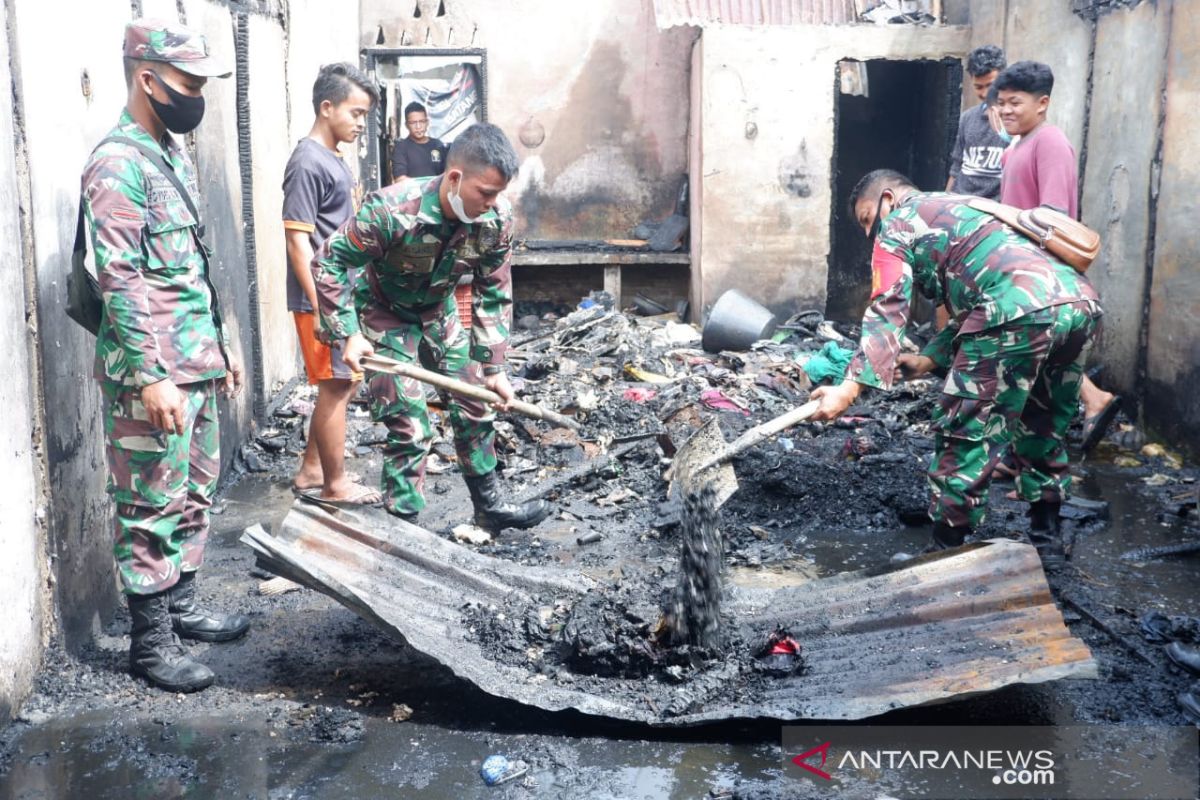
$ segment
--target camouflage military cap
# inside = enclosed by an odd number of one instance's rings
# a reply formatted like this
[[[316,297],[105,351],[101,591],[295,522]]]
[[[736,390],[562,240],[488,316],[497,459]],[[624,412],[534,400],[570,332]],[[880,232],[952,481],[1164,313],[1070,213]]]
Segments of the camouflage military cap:
[[[210,55],[206,39],[203,35],[176,23],[149,19],[138,19],[128,24],[125,31],[124,50],[125,57],[139,60],[165,62],[188,74],[200,77],[228,78],[232,72]]]

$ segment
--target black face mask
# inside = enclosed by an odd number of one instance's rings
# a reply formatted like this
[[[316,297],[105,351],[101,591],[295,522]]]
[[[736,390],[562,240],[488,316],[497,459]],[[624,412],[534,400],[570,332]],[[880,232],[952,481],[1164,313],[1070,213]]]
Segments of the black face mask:
[[[882,192],[876,206],[874,222],[868,236],[869,240],[873,242],[877,236],[881,226],[881,216],[882,204],[884,197]]]
[[[167,94],[170,102],[163,104],[150,95],[150,102],[155,112],[166,128],[173,133],[184,134],[190,132],[198,126],[205,113],[205,102],[202,96],[190,96],[177,91],[169,85],[156,73],[152,71],[150,73]]]

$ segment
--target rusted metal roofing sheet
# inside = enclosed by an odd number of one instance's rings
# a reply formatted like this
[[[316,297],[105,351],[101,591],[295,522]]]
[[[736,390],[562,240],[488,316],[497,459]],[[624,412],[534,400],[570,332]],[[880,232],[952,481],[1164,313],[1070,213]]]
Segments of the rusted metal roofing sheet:
[[[816,25],[849,24],[857,21],[854,0],[654,0],[656,24],[661,29],[682,25],[703,26],[716,24],[737,25]]]
[[[529,666],[500,662],[469,634],[463,617],[465,605],[479,603],[514,612],[539,597],[571,603],[598,582],[575,571],[525,566],[480,554],[378,512],[327,511],[298,501],[275,537],[254,526],[242,538],[271,569],[327,594],[491,694],[548,710],[577,709],[584,713],[661,726],[686,725],[731,718],[851,720],[993,690],[1015,683],[1036,683],[1064,678],[1096,677],[1096,666],[1086,645],[1071,636],[1053,602],[1034,548],[1000,539],[921,559],[904,568],[854,572],[786,588],[753,588],[729,585],[723,607],[746,642],[781,623],[804,645],[808,668],[798,676],[774,679],[747,696],[705,703],[705,690],[729,692],[720,676],[691,683],[687,702],[680,706],[680,687],[658,679],[594,679],[585,684],[548,678]]]

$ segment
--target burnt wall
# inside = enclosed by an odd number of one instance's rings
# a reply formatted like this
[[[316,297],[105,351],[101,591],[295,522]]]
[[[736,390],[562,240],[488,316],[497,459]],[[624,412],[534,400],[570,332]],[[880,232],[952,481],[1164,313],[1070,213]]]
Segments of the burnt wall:
[[[112,506],[107,494],[101,398],[92,376],[94,339],[64,316],[64,287],[75,231],[80,172],[92,148],[117,121],[127,96],[119,50],[125,24],[136,14],[178,20],[205,33],[213,52],[237,68],[233,79],[211,81],[206,91],[207,114],[199,129],[184,140],[198,167],[201,209],[215,253],[211,271],[230,330],[247,366],[249,388],[239,399],[221,402],[223,466],[227,468],[250,427],[255,406],[262,407],[275,385],[296,375],[293,333],[279,322],[282,297],[273,299],[265,271],[282,268],[282,225],[270,199],[280,193],[278,175],[290,149],[290,108],[311,119],[308,102],[313,73],[288,81],[289,41],[294,34],[306,49],[298,63],[355,59],[358,34],[358,16],[327,0],[256,0],[242,4],[217,0],[102,0],[71,6],[71,25],[62,26],[62,6],[25,0],[4,0],[5,44],[0,78],[11,101],[1,116],[0,163],[8,180],[5,238],[13,255],[4,285],[13,301],[3,319],[9,375],[1,391],[10,422],[0,428],[9,473],[21,475],[6,481],[4,540],[6,572],[0,575],[0,597],[21,623],[0,632],[0,709],[0,720],[18,708],[45,641],[57,633],[72,650],[85,644],[119,601],[112,559]],[[62,50],[50,59],[45,53],[45,31],[54,29]]]
[[[604,0],[587,4],[520,0],[499,4],[485,0],[421,0],[399,4],[386,0],[361,0],[364,47],[479,47],[487,50],[487,99],[489,120],[501,126],[513,141],[522,160],[521,173],[507,193],[517,208],[521,236],[533,239],[597,239],[630,238],[632,229],[645,219],[659,219],[672,213],[680,182],[687,172],[688,75],[691,44],[697,34],[688,28],[656,30],[651,0]]]
[[[1193,41],[1197,32],[1190,5],[1168,0],[1141,2],[1118,0],[1008,0],[1004,3],[970,0],[971,45],[994,43],[1005,47],[1010,62],[1026,58],[1044,61],[1054,69],[1056,78],[1049,119],[1067,132],[1079,155],[1082,220],[1102,234],[1103,251],[1088,273],[1106,306],[1104,329],[1091,358],[1104,367],[1099,382],[1106,389],[1123,394],[1128,409],[1174,444],[1200,454],[1200,404],[1195,400],[1200,374],[1200,273],[1195,266],[1197,172],[1192,155],[1200,143],[1195,110],[1200,80]]]
[[[1141,338],[1142,347],[1139,378],[1146,422],[1169,442],[1183,444],[1200,457],[1200,268],[1196,265],[1200,248],[1200,230],[1196,223],[1200,210],[1200,170],[1194,156],[1200,144],[1200,53],[1194,45],[1200,35],[1200,20],[1182,4],[1176,4],[1167,25],[1170,33],[1166,54],[1166,73],[1162,93],[1166,106],[1159,122],[1160,140],[1151,169],[1162,185],[1151,184],[1151,206],[1145,322]],[[1107,19],[1135,13],[1117,11]]]
[[[855,26],[721,26],[705,28],[697,56],[698,93],[696,158],[691,165],[693,186],[699,185],[703,200],[692,221],[700,227],[700,242],[692,247],[693,313],[699,319],[724,291],[736,287],[784,317],[807,308],[825,308],[836,218],[845,212],[834,201],[841,165],[835,162],[838,63],[843,60],[903,62],[932,62],[965,53],[968,37],[965,28],[859,25]],[[862,287],[869,287],[869,270],[861,264]],[[896,156],[921,168],[906,150]],[[911,87],[902,85],[897,91],[911,97]],[[932,118],[937,119],[936,108],[923,109]],[[921,134],[917,123],[909,135]]]

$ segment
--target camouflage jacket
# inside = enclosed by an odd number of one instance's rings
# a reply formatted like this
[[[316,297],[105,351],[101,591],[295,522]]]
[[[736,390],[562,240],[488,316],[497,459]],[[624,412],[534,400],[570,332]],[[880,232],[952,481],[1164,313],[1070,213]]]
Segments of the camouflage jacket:
[[[913,193],[883,220],[873,249],[871,303],[864,315],[860,344],[845,377],[867,386],[890,388],[901,339],[910,318],[914,287],[936,304],[946,304],[952,320],[922,351],[943,368],[952,361],[954,337],[1017,321],[1037,310],[1080,300],[1090,303],[1096,316],[1100,313],[1098,295],[1085,277],[1048,254],[1030,240],[953,195]]]
[[[212,298],[204,273],[204,263],[192,228],[198,224],[175,188],[158,167],[130,145],[109,142],[95,149],[82,174],[82,195],[86,218],[90,226],[97,276],[104,302],[104,313],[96,341],[95,378],[139,388],[168,378],[178,385],[223,377],[226,367],[211,308]],[[124,111],[117,126],[107,135],[131,138],[152,147],[161,149],[195,199],[196,171],[186,153],[169,134],[158,143]]]
[[[474,299],[470,354],[473,360],[490,365],[503,364],[511,322],[511,252],[514,225],[511,206],[503,199],[477,223],[464,224],[444,218],[438,194],[442,176],[406,180],[367,195],[357,214],[326,239],[312,262],[322,324],[333,338],[344,338],[360,331],[358,315],[366,304],[382,304],[401,319],[417,320],[420,314],[445,305],[462,276],[471,274]],[[357,292],[348,275],[351,268],[364,267],[357,276]]]

